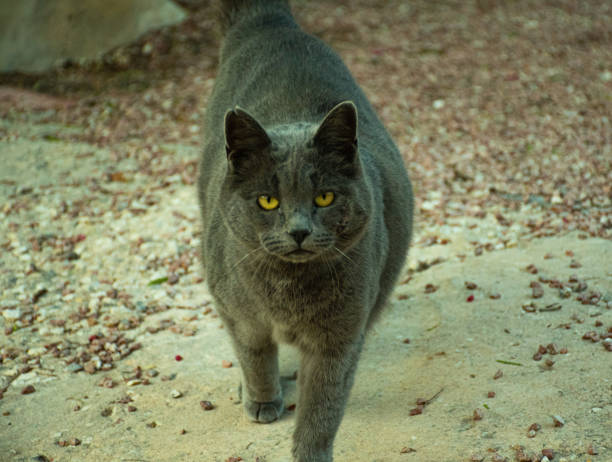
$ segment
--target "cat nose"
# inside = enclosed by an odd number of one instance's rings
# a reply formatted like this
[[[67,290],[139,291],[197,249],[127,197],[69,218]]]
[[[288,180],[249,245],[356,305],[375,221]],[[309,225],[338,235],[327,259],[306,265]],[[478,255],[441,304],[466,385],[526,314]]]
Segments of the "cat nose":
[[[304,229],[297,229],[299,230],[294,230],[288,233],[293,237],[293,238],[298,245],[302,245],[301,244],[310,233],[310,230]]]

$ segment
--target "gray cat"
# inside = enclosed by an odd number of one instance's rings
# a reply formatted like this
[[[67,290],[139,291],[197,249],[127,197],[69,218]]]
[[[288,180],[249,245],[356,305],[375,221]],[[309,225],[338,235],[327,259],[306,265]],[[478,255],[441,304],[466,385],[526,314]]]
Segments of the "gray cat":
[[[302,31],[293,19],[287,2],[280,0],[227,0],[219,2],[225,27],[218,76],[207,110],[204,154],[200,165],[199,192],[203,222],[202,254],[209,288],[231,339],[242,370],[242,398],[246,412],[253,421],[267,423],[278,419],[284,411],[277,356],[277,344],[284,341],[298,348],[300,355],[293,460],[299,462],[331,462],[334,438],[342,418],[366,332],[381,312],[403,265],[410,241],[413,204],[411,186],[399,151],[340,58],[326,44]]]

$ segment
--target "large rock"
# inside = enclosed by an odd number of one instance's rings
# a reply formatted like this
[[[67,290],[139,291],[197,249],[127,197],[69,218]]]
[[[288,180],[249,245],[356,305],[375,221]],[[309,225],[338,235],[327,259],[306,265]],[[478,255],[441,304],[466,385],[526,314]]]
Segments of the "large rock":
[[[78,60],[96,58],[102,53],[120,45],[129,43],[150,30],[179,22],[185,18],[185,12],[169,0],[21,0],[0,2],[0,72],[18,71],[29,72],[42,72],[67,59]]]

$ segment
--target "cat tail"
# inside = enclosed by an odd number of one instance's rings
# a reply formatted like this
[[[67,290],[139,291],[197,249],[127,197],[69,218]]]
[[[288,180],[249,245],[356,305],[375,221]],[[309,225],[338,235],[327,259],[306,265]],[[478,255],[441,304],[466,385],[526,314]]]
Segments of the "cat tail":
[[[225,35],[226,31],[241,18],[244,16],[253,16],[282,9],[290,13],[289,3],[288,0],[217,0],[218,20],[221,30],[221,34]]]

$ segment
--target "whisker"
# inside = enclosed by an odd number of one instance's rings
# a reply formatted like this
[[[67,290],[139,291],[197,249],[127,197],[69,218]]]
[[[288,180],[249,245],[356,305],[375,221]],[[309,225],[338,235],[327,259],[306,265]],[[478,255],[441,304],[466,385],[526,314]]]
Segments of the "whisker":
[[[234,270],[237,266],[245,260],[251,255],[256,252],[263,249],[263,246],[260,246],[252,250],[245,255],[236,263],[230,268],[230,272]]]
[[[335,246],[334,245],[334,250],[338,252],[338,253],[344,257],[352,263],[354,264],[355,262],[343,252],[338,248]]]

